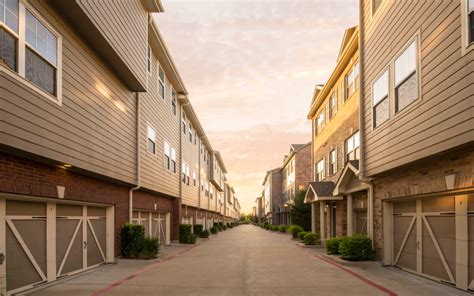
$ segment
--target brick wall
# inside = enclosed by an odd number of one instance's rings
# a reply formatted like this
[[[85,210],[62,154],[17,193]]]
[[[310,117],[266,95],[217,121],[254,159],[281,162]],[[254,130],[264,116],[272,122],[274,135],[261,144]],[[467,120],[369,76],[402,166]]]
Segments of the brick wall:
[[[383,201],[392,198],[406,197],[416,195],[445,192],[450,194],[446,187],[445,176],[448,174],[456,173],[456,178],[454,188],[456,190],[474,187],[474,175],[473,171],[474,163],[474,151],[458,151],[414,163],[410,166],[393,171],[383,176],[377,178],[373,181],[374,189],[374,242],[378,259],[382,258],[383,254]]]
[[[295,187],[296,192],[307,189],[308,183],[312,181],[312,175],[311,152],[311,145],[307,145],[296,152],[295,159],[295,183],[296,189]]]
[[[100,203],[115,206],[115,255],[119,255],[120,245],[120,241],[119,237],[121,225],[128,221],[128,196],[129,188],[125,186],[116,184],[99,179],[73,172],[72,170],[59,168],[8,154],[0,151],[0,192],[7,193],[58,199],[57,186],[65,186],[64,200],[69,200]]]

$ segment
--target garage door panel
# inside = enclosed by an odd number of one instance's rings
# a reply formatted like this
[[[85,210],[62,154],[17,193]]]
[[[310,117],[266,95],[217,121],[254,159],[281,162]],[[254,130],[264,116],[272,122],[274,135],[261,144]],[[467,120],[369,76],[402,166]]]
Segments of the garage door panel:
[[[46,272],[46,245],[45,241],[46,237],[46,220],[33,219],[35,220],[16,220],[12,222],[24,242],[33,256],[36,262],[41,269],[44,275]]]
[[[13,216],[17,215],[30,216],[45,216],[46,214],[46,204],[44,203],[33,202],[17,201],[8,200],[6,203],[6,215],[10,215]]]
[[[439,197],[435,197],[423,199],[422,204],[422,211],[425,212],[454,212],[455,210],[455,201],[454,196],[443,196]]]
[[[439,248],[448,266],[450,271],[454,278],[456,277],[456,256],[455,217],[453,216],[433,216],[431,217],[426,217],[426,221],[428,222],[433,233]],[[424,223],[422,232],[423,242],[427,237],[428,239],[429,233]],[[437,251],[435,255],[441,261],[440,256]],[[434,246],[434,243],[430,237],[432,246]],[[423,260],[426,253],[423,250]],[[448,278],[441,277],[444,279],[449,280]]]
[[[430,235],[426,225],[423,223],[422,230],[422,264],[422,272],[426,274],[431,275],[444,280],[450,281],[450,279],[446,269],[441,259],[435,243]],[[441,244],[439,239],[437,239],[438,245],[442,250]],[[450,266],[451,273],[454,267]]]
[[[43,281],[42,277],[39,274],[25,252],[13,233],[7,225],[6,230],[6,249],[7,257],[6,263],[7,283],[7,290],[13,290],[25,286]]]
[[[416,270],[416,234],[415,227],[412,227],[409,234],[404,246],[402,250],[401,251],[397,265],[406,268],[413,270]],[[395,254],[398,254],[402,246],[403,245],[401,245],[403,241],[400,241],[399,246],[398,244],[399,247],[395,249]]]
[[[62,275],[82,269],[82,252],[83,248],[82,239],[82,222],[79,220],[70,220],[62,219],[57,221],[56,230],[57,242],[56,240],[57,272]],[[66,253],[70,245],[69,253]],[[60,271],[61,265],[63,265],[62,269]]]
[[[474,215],[468,217],[468,229],[469,233],[468,250],[469,260],[468,265],[469,263],[468,272],[468,283],[472,284],[472,289],[474,289]]]
[[[106,208],[102,207],[97,207],[89,206],[87,209],[87,216],[101,217],[105,217],[106,215]]]
[[[416,211],[416,201],[414,200],[410,200],[412,201],[398,202],[393,204],[393,212],[394,214],[409,213],[415,213]]]
[[[102,251],[106,251],[106,220],[104,219],[93,219],[95,220],[90,220],[90,223],[93,229],[100,246]]]

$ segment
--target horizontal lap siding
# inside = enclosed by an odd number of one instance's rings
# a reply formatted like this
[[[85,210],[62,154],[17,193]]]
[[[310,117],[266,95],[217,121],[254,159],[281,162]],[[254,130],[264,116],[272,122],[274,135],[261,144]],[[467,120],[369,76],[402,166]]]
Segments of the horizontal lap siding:
[[[187,132],[186,136],[181,130],[182,144],[182,153],[183,161],[189,166],[190,170],[189,174],[190,180],[189,185],[182,183],[182,203],[189,206],[198,207],[199,205],[199,184],[198,180],[199,176],[199,143],[197,140],[195,146],[194,141],[194,137],[196,136],[196,132],[193,126],[193,140],[192,144],[189,140],[189,121],[187,120]],[[193,172],[197,173],[196,174],[196,186],[193,185]],[[190,118],[187,114],[185,118]]]
[[[367,175],[373,175],[381,172],[466,143],[474,139],[473,101],[474,85],[474,72],[473,51],[463,56],[461,49],[461,14],[460,1],[415,1],[387,2],[382,5],[372,21],[369,1],[363,1],[364,41],[365,46],[364,57],[364,87],[365,91],[364,104],[366,133],[365,150]],[[420,64],[421,98],[391,118],[378,128],[372,129],[371,87],[374,80],[417,32],[420,32],[420,45],[421,59]]]
[[[77,0],[79,5],[114,49],[120,57],[143,85],[146,85],[147,78],[146,65],[146,58],[148,23],[148,14],[140,3],[140,0],[105,0],[101,1],[91,0]]]
[[[179,187],[181,166],[179,162],[179,156],[180,152],[179,143],[180,122],[179,117],[179,106],[177,106],[177,114],[174,115],[171,108],[171,85],[165,74],[165,99],[161,98],[158,93],[158,70],[156,57],[152,55],[152,72],[150,77],[148,77],[148,92],[140,94],[141,106],[140,142],[141,152],[141,186],[162,193],[173,196],[179,196]],[[165,141],[176,150],[176,173],[173,173],[165,168],[164,163],[164,143]],[[156,130],[156,154],[154,155],[147,151],[147,124],[149,124]]]
[[[43,7],[38,7],[43,16],[62,35],[62,49],[63,53],[62,72],[63,95],[61,107],[18,80],[22,80],[15,72],[10,75],[0,72],[2,100],[0,140],[2,144],[65,163],[69,163],[76,167],[130,183],[135,181],[135,98],[95,55],[80,40],[65,24],[56,20],[61,19]]]

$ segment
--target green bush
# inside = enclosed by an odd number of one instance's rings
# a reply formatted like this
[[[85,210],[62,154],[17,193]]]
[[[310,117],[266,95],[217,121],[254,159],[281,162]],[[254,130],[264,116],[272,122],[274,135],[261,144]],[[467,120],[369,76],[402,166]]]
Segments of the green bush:
[[[285,233],[287,230],[287,226],[285,225],[281,225],[277,227],[279,227],[279,232]]]
[[[325,244],[326,252],[330,253],[331,254],[340,254],[340,246],[341,242],[348,238],[346,237],[336,237],[332,238],[325,240]]]
[[[279,226],[275,225],[272,225],[271,227],[271,231],[279,231]]]
[[[293,238],[298,238],[298,234],[303,231],[303,228],[301,226],[297,225],[291,225],[288,230],[290,234],[291,234]]]
[[[121,240],[121,255],[123,258],[144,259],[149,259],[156,258],[158,254],[159,250],[159,244],[157,239],[145,237],[145,231],[143,225],[131,224],[127,223],[122,225],[120,238]]]
[[[186,224],[180,224],[179,227],[179,242],[185,244],[194,244],[196,241],[196,235],[192,233],[191,228],[192,230],[192,225]]]
[[[339,252],[342,258],[344,259],[356,261],[369,260],[373,259],[374,251],[372,247],[372,243],[371,239],[364,235],[359,234],[351,237],[348,237],[340,241],[339,246]]]
[[[310,232],[302,231],[298,233],[298,237],[300,241],[303,241],[306,234]]]
[[[210,234],[208,230],[203,230],[199,235],[200,238],[208,238]]]
[[[217,227],[214,226],[210,228],[210,232],[213,234],[217,234],[218,231]]]
[[[233,223],[229,223],[231,224],[228,224],[228,228],[232,229],[234,227]]]
[[[227,230],[227,226],[225,225],[223,225],[222,228],[224,231]]]
[[[199,236],[200,234],[203,230],[203,225],[197,224],[195,225],[193,225],[193,233]]]
[[[269,230],[271,225],[267,222],[264,222],[263,225],[264,229]]]
[[[318,240],[318,236],[314,233],[312,233],[308,232],[304,237],[303,242],[306,245],[316,245],[316,244]]]

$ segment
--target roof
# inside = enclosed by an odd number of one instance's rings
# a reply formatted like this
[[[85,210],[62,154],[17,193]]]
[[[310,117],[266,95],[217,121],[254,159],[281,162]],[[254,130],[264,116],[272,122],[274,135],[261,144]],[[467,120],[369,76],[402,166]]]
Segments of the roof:
[[[269,175],[274,172],[278,171],[282,168],[280,167],[276,167],[278,168],[275,168],[271,170],[267,171],[264,179],[262,185],[266,185],[265,184],[267,180]]]
[[[304,201],[305,203],[309,203],[317,201],[334,200],[341,200],[342,198],[343,197],[335,196],[334,197],[333,192],[336,185],[334,182],[326,181],[322,182],[310,182],[305,197]]]
[[[286,156],[283,163],[282,168],[286,166],[286,165],[293,156],[294,155],[300,150],[308,146],[309,145],[311,145],[311,141],[305,144],[291,144],[290,147],[290,151],[289,155]]]
[[[358,170],[359,170],[359,160],[349,160],[348,162]]]
[[[358,45],[359,31],[357,25],[356,27],[352,27],[346,30],[343,39],[340,52],[338,57],[336,66],[328,80],[319,90],[319,84],[315,89],[313,95],[309,113],[306,118],[311,119],[315,116],[316,112],[327,96],[333,89],[334,85],[346,67],[351,61],[352,56],[356,53],[358,49]]]
[[[227,169],[226,168],[222,157],[219,151],[214,151],[214,155],[215,155],[218,161],[221,168],[224,173],[227,173]]]
[[[359,187],[364,187],[365,185],[359,179],[359,160],[350,160],[346,162],[341,174],[337,180],[335,188],[333,192],[334,195],[338,195],[346,193],[356,189]],[[355,179],[355,183],[352,181]]]

